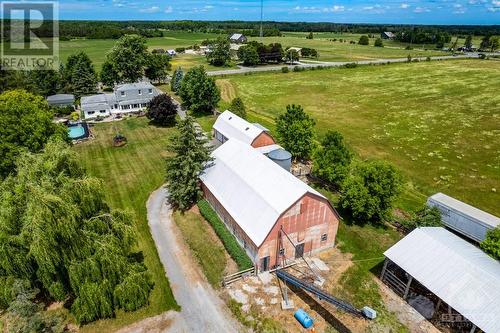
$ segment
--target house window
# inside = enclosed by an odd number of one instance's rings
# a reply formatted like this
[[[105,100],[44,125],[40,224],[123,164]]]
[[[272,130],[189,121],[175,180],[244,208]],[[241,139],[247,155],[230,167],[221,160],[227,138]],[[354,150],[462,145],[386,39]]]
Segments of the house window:
[[[114,108],[117,109],[118,109],[118,104],[114,104]]]
[[[121,95],[122,97],[126,95],[125,92],[126,91],[121,91]]]
[[[139,89],[138,91],[138,95],[142,95],[142,90]]]
[[[88,113],[87,111],[88,115],[92,115],[96,112],[94,111],[88,111]]]
[[[322,234],[321,239],[322,243],[323,242],[327,240],[327,234]]]
[[[122,109],[125,110],[126,110],[130,109],[130,105],[122,105]]]
[[[106,113],[106,110],[100,110],[100,113]]]
[[[284,256],[285,254],[285,249],[283,248],[282,247],[279,251],[279,255]]]
[[[148,93],[151,94],[153,93],[153,89],[148,89]]]
[[[133,104],[133,108],[138,108],[139,106],[139,104]]]

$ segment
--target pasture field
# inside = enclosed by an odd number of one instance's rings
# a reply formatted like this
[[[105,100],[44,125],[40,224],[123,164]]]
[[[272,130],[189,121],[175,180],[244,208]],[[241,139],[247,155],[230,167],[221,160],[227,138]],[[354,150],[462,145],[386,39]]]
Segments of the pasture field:
[[[433,193],[441,191],[496,215],[500,215],[500,111],[500,61],[451,60],[374,66],[363,66],[352,69],[341,68],[287,73],[263,73],[222,77],[217,80],[222,92],[221,110],[225,109],[232,98],[239,96],[244,100],[250,120],[259,122],[273,131],[275,116],[284,111],[287,104],[300,104],[317,121],[316,128],[319,139],[328,130],[339,130],[361,159],[376,158],[390,161],[404,173],[407,184],[406,189],[398,203],[398,207],[408,210],[417,208]]]
[[[156,315],[168,310],[178,309],[163,268],[158,256],[154,242],[151,236],[147,221],[146,202],[150,193],[163,184],[164,174],[164,159],[167,155],[166,149],[168,140],[173,133],[175,129],[150,126],[146,118],[131,118],[117,122],[96,124],[92,129],[95,139],[74,146],[75,151],[80,155],[82,161],[90,174],[103,180],[106,197],[112,207],[131,211],[135,215],[137,228],[138,244],[138,249],[144,256],[144,261],[150,273],[155,284],[150,296],[148,305],[134,312],[119,312],[116,319],[106,320],[101,320],[83,327],[82,332],[109,332],[142,319]],[[112,146],[112,139],[118,132],[128,138],[128,145],[118,148]]]
[[[442,55],[448,54],[446,52],[434,50],[424,50],[423,45],[413,45],[414,50],[405,50],[406,44],[402,44],[394,41],[384,41],[385,47],[373,47],[375,38],[370,38],[370,45],[367,46],[355,44],[349,44],[350,39],[357,43],[362,34],[314,33],[314,39],[310,40],[306,38],[307,33],[284,32],[282,37],[266,37],[262,38],[256,37],[249,39],[260,41],[266,44],[271,43],[281,43],[284,48],[291,47],[307,47],[317,49],[319,53],[319,61],[355,61],[388,58],[403,58],[409,55],[413,57],[420,57]],[[338,39],[344,39],[348,42],[339,42]],[[336,38],[336,43],[330,40]],[[435,48],[432,44],[429,48]]]
[[[82,51],[86,53],[94,63],[96,70],[100,71],[106,55],[116,42],[118,40],[110,39],[99,40],[89,39],[75,39],[68,41],[60,41],[60,54],[61,60],[65,62],[69,55]],[[166,36],[154,38],[147,38],[147,45],[150,50],[157,48],[170,49],[174,49],[178,47],[186,47],[196,44],[200,45],[203,40],[215,38],[219,35],[210,33],[185,32],[181,31],[165,31]],[[200,56],[200,60],[205,58]]]

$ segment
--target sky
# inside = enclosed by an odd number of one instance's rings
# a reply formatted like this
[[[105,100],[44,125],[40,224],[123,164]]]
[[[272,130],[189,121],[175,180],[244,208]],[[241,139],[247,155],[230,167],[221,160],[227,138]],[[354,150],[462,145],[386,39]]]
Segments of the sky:
[[[289,21],[360,23],[445,24],[500,24],[500,0],[353,0],[349,1],[313,0],[264,0],[264,20]],[[113,20],[175,20],[179,19],[202,20],[243,20],[258,21],[260,17],[260,0],[254,0],[102,0],[59,0],[60,19]]]

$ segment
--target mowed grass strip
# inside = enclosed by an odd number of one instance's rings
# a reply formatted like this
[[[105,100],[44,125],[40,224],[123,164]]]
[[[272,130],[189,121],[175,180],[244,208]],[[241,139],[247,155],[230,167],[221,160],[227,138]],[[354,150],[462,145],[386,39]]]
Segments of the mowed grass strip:
[[[134,312],[120,312],[115,319],[98,321],[82,328],[82,332],[109,332],[142,319],[156,315],[168,310],[179,308],[175,301],[163,268],[158,256],[154,242],[151,236],[147,220],[146,202],[151,192],[155,190],[162,185],[164,176],[164,159],[167,155],[166,149],[169,138],[173,133],[175,129],[150,126],[146,118],[130,118],[117,122],[96,124],[91,129],[96,138],[73,147],[79,153],[82,161],[91,175],[102,179],[107,200],[113,208],[126,209],[135,214],[138,240],[137,251],[141,251],[144,256],[144,261],[152,277],[155,284],[150,296],[148,305]],[[118,132],[128,139],[128,145],[118,148],[112,146],[112,139]]]
[[[316,128],[319,138],[331,129],[340,131],[361,158],[378,158],[387,160],[398,166],[406,177],[407,187],[398,204],[402,209],[415,209],[424,203],[428,195],[441,191],[496,215],[500,215],[500,104],[499,84],[500,80],[500,61],[450,60],[360,67],[352,69],[327,69],[284,74],[280,73],[264,73],[224,77],[219,86],[222,90],[222,97],[239,95],[244,101],[250,121],[257,121],[274,131],[274,118],[284,111],[287,104],[300,104],[317,122]],[[228,105],[229,99],[221,102],[221,109]]]
[[[210,236],[206,229],[209,227],[200,215],[189,211],[182,213],[177,211],[173,214],[174,220],[181,232],[183,238],[190,248],[193,255],[197,260],[203,271],[209,283],[215,288],[219,288],[221,283],[226,266],[226,259],[224,247]]]

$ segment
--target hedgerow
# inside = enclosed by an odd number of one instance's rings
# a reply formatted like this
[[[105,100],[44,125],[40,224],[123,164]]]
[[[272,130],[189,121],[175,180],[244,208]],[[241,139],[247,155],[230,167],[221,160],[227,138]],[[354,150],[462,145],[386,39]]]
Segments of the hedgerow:
[[[239,269],[242,270],[250,268],[254,265],[246,253],[241,247],[238,243],[234,236],[232,235],[206,200],[200,200],[198,203],[198,207],[203,217],[207,220],[214,230],[222,242],[225,248],[229,254],[236,263]]]

